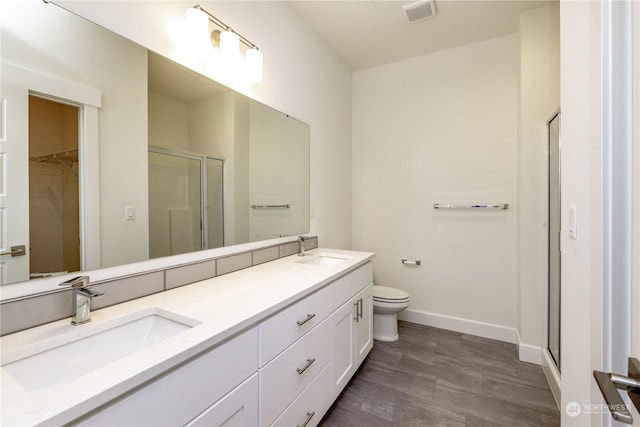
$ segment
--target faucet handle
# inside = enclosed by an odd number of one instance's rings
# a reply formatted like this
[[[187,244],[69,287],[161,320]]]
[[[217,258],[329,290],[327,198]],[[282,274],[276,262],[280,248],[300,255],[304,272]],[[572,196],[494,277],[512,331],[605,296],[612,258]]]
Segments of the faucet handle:
[[[79,276],[72,278],[59,284],[59,286],[69,286],[72,288],[85,288],[83,289],[89,288],[90,284],[90,280],[89,276]]]

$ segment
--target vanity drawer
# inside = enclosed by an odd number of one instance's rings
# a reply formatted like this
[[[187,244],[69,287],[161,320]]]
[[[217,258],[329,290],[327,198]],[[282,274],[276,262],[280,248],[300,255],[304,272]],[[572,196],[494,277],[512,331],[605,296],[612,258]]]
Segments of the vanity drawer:
[[[268,319],[260,324],[260,367],[264,366],[281,352],[329,316],[330,310],[331,292],[330,287],[326,286]]]
[[[361,291],[364,287],[373,282],[373,276],[372,263],[368,261],[366,264],[351,272],[346,275],[341,277],[330,284],[332,295],[332,300],[331,311],[333,312],[344,304],[348,300]]]
[[[330,357],[330,322],[326,320],[304,336],[260,370],[260,426],[270,426],[275,420],[310,383],[319,372],[328,364]]]
[[[74,424],[92,426],[100,425],[117,426],[148,425],[159,426],[173,426],[184,425],[201,413],[257,371],[257,344],[258,336],[257,327],[248,331],[221,344],[193,360],[183,365],[136,391],[114,402],[102,410]]]
[[[318,424],[331,404],[331,367],[329,363],[303,392],[295,400],[274,423],[273,426],[280,426],[285,427],[305,425],[305,421],[308,421],[305,427],[312,427]]]

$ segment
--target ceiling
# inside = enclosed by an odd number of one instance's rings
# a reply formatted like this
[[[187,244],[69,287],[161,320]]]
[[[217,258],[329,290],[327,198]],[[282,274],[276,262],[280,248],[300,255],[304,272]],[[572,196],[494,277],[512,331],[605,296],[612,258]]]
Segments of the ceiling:
[[[401,7],[413,0],[377,0],[373,1],[359,0],[294,0],[289,3],[305,22],[319,34],[331,50],[335,52],[355,71],[364,69],[466,44],[514,33],[518,28],[519,16],[522,12],[552,3],[552,1],[534,0],[435,0],[437,13],[434,17],[409,24]]]

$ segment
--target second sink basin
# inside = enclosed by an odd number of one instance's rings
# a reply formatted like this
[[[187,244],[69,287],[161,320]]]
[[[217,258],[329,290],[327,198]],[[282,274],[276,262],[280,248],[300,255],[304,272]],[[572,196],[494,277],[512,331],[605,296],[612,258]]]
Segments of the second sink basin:
[[[76,331],[2,355],[2,368],[27,390],[33,392],[43,390],[70,380],[90,372],[195,326],[200,322],[159,308],[151,308],[100,324],[82,326]]]
[[[343,262],[349,258],[348,256],[342,256],[338,254],[327,254],[322,253],[306,256],[297,262],[311,265],[324,266],[333,266]]]

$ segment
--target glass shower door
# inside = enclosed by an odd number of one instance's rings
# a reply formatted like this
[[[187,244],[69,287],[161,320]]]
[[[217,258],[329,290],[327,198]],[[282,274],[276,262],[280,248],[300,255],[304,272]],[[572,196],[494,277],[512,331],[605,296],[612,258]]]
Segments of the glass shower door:
[[[149,152],[149,240],[150,258],[154,258],[196,251],[203,248],[201,225],[202,205],[201,160],[163,153]]]
[[[224,161],[197,153],[193,153],[149,146],[149,248],[150,258],[154,258],[220,247],[224,246],[224,204],[223,181]]]

